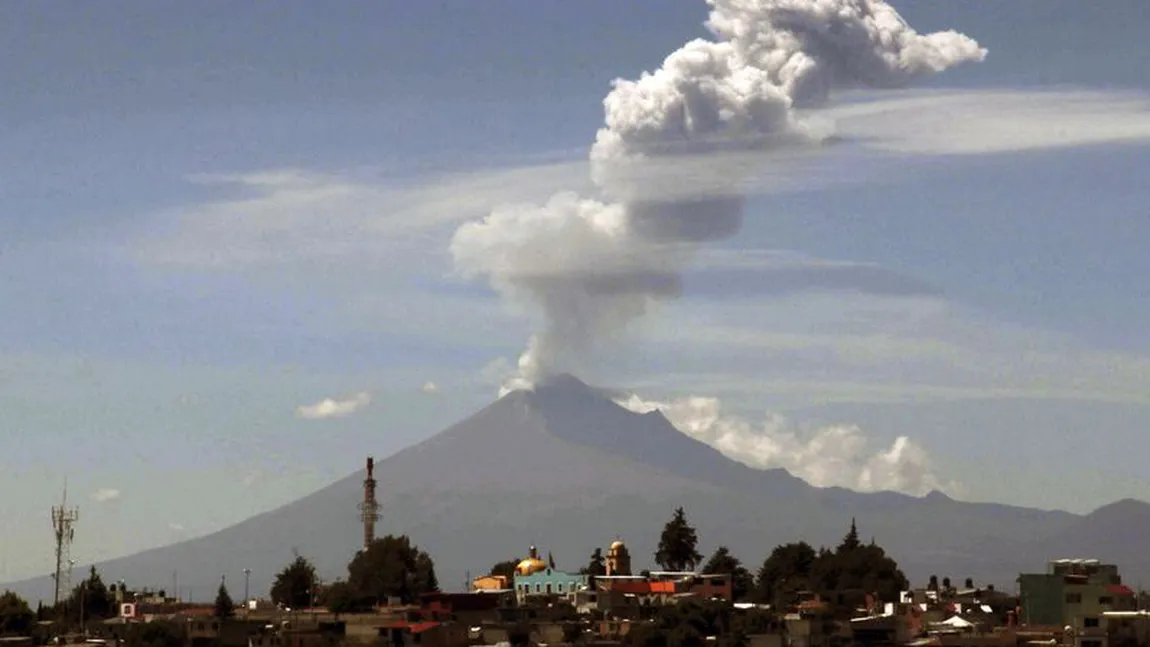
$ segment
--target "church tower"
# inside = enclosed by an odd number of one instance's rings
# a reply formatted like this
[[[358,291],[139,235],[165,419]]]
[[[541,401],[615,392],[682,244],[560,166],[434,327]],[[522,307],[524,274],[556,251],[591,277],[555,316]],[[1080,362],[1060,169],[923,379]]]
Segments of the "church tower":
[[[606,576],[628,576],[632,574],[631,569],[631,559],[627,548],[622,540],[616,540],[609,547],[605,561]]]

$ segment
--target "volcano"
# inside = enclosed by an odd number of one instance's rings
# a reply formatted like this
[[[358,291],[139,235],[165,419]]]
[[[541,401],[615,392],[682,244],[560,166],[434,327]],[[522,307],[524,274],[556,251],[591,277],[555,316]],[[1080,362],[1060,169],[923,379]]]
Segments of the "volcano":
[[[533,543],[553,553],[560,568],[579,569],[593,550],[621,537],[628,541],[637,569],[650,567],[660,531],[676,507],[683,506],[700,536],[700,551],[706,554],[724,544],[754,570],[776,544],[803,539],[815,545],[837,543],[855,517],[864,538],[874,537],[898,561],[913,582],[925,582],[930,573],[1010,586],[1018,572],[1044,569],[1047,558],[1089,556],[1116,561],[1129,578],[1150,575],[1141,555],[1141,539],[1150,528],[1150,505],[1126,500],[1087,516],[993,504],[959,502],[937,492],[920,498],[890,492],[860,493],[840,488],[816,488],[780,469],[762,470],[748,467],[681,433],[659,412],[639,414],[615,404],[610,393],[561,374],[529,391],[515,391],[429,439],[376,462],[382,517],[377,534],[407,534],[434,557],[443,588],[461,589],[468,573],[480,575],[496,562],[522,556]],[[362,542],[362,530],[353,512],[362,495],[362,472],[354,473],[311,495],[212,534],[97,564],[104,577],[141,585],[165,581],[178,570],[183,597],[210,601],[222,572],[236,576],[250,567],[252,592],[267,591],[274,573],[290,561],[293,549],[313,559],[325,581],[344,575],[346,564]],[[10,585],[29,598],[49,599],[51,580],[41,578]]]

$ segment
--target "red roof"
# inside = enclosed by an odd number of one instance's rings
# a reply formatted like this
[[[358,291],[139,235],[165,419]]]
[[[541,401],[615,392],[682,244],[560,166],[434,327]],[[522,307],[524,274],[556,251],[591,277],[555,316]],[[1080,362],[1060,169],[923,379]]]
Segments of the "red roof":
[[[439,626],[440,622],[428,621],[417,622],[399,621],[395,621],[380,626],[380,628],[389,629],[409,630],[412,634],[417,634]]]
[[[1108,585],[1106,588],[1108,592],[1113,593],[1111,594],[1127,597],[1134,597],[1135,595],[1134,591],[1125,585]]]
[[[622,580],[610,581],[609,590],[616,591],[626,594],[645,595],[659,593],[673,594],[675,590],[674,582],[664,581]]]

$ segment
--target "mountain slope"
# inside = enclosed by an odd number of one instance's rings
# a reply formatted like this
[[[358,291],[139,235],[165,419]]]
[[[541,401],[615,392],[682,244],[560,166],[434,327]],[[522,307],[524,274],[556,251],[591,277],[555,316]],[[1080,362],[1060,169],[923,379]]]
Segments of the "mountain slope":
[[[571,376],[559,376],[531,391],[512,393],[430,439],[377,463],[378,491],[384,513],[378,533],[406,533],[434,556],[444,588],[463,587],[466,573],[480,574],[497,561],[523,555],[531,543],[553,552],[561,568],[577,569],[593,549],[621,536],[629,541],[638,569],[650,564],[661,527],[676,506],[683,505],[699,531],[704,553],[724,543],[754,568],[776,544],[802,538],[816,544],[835,544],[856,516],[862,532],[887,548],[916,582],[933,573],[1009,584],[1019,571],[1043,568],[1048,557],[1089,555],[1099,527],[1122,538],[1107,557],[1133,569],[1135,537],[1124,530],[1124,519],[1132,515],[1150,520],[1149,506],[1135,502],[1098,514],[1106,522],[1070,514],[955,501],[939,494],[916,498],[889,492],[864,494],[836,488],[817,489],[781,470],[757,470],[728,459],[714,449],[677,431],[660,413],[632,413]],[[265,594],[275,572],[290,561],[293,549],[313,559],[325,579],[339,577],[362,540],[355,506],[362,496],[362,473],[356,473],[304,498],[208,536],[109,561],[98,566],[107,578],[163,588],[177,570],[183,597],[209,600],[223,572],[237,582],[243,568],[251,568],[252,592]],[[34,598],[48,596],[51,581],[42,578],[17,584],[15,589]]]

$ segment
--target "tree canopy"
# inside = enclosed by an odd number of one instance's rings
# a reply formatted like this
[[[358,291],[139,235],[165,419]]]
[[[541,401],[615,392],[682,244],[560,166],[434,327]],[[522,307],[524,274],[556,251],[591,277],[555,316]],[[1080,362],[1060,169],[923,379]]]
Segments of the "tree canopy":
[[[761,601],[773,604],[780,604],[798,591],[811,588],[811,577],[817,557],[816,551],[808,544],[802,541],[780,545],[775,547],[759,569],[756,582],[757,596]]]
[[[503,576],[511,580],[514,576],[518,561],[513,559],[499,562],[493,565],[489,573],[492,576]]]
[[[827,598],[847,605],[859,603],[866,593],[876,593],[882,600],[893,601],[907,585],[907,580],[895,561],[876,543],[862,544],[858,538],[857,527],[852,519],[851,528],[835,550],[822,549],[816,553],[812,547],[804,542],[781,545],[775,548],[760,569],[756,589],[761,600],[777,604],[785,603],[798,591],[806,589],[821,593]]]
[[[696,530],[687,522],[683,508],[679,506],[663,529],[655,556],[655,562],[668,571],[684,571],[693,570],[702,559],[702,555],[697,551],[698,540]]]
[[[34,624],[36,620],[36,615],[25,600],[12,591],[5,591],[0,597],[0,636],[19,635],[25,635]]]
[[[228,618],[234,616],[235,612],[235,605],[226,587],[225,583],[221,581],[214,604],[214,615],[218,618]]]
[[[732,554],[726,546],[720,546],[703,567],[703,574],[725,574],[730,576],[732,583],[732,594],[735,601],[740,601],[747,598],[753,587],[754,583],[752,575],[742,564],[740,560]]]
[[[437,591],[439,587],[431,557],[413,544],[407,536],[388,536],[374,540],[368,548],[357,553],[348,566],[348,582],[357,597],[370,599],[377,604],[385,602],[390,598],[398,598],[404,603],[413,603],[424,593]]]
[[[309,607],[317,592],[318,578],[313,564],[304,557],[297,555],[293,561],[277,574],[270,591],[270,596],[273,602],[289,608],[304,608]]]

